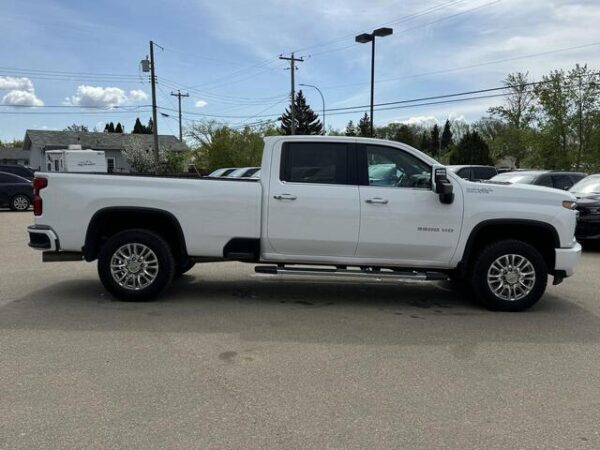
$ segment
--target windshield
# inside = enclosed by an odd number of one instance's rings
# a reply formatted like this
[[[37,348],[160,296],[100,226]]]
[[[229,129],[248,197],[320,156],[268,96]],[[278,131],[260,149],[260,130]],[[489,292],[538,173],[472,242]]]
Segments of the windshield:
[[[514,183],[525,184],[531,184],[535,179],[537,175],[520,173],[516,172],[517,173],[506,173],[497,175],[493,177],[490,181],[494,181]]]
[[[584,194],[596,193],[600,193],[600,176],[589,177],[585,178],[571,187],[570,192]]]

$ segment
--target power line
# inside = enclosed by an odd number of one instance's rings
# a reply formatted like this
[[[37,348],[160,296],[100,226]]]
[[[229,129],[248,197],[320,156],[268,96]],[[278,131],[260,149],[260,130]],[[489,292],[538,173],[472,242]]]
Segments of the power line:
[[[433,21],[422,24],[409,28],[402,29],[397,32],[397,34],[401,34],[415,29],[419,29],[424,27],[430,25],[454,18],[483,8],[491,6],[504,0],[494,0],[494,1],[480,5],[448,16],[437,19]],[[308,56],[312,57],[319,56],[330,53],[334,52],[348,49],[355,46],[355,43],[327,50],[322,51],[317,53],[313,53]]]
[[[464,2],[466,0],[452,0],[406,15],[400,17],[384,23],[370,27],[368,29],[373,29],[385,26],[393,25],[414,19],[435,12],[448,6]],[[321,47],[326,47],[332,44],[344,41],[366,31],[362,30],[347,34],[331,40],[294,50],[295,53],[304,52],[310,49]]]
[[[417,78],[426,76],[437,75],[457,71],[467,70],[473,68],[513,61],[554,54],[572,50],[577,50],[596,46],[600,46],[600,41],[592,43],[576,46],[557,49],[526,55],[505,58],[497,60],[457,67],[403,76],[402,77],[386,78],[377,80],[377,83],[396,81]],[[358,82],[354,83],[351,83],[323,86],[322,89],[336,89],[353,86],[366,84],[369,82]]]

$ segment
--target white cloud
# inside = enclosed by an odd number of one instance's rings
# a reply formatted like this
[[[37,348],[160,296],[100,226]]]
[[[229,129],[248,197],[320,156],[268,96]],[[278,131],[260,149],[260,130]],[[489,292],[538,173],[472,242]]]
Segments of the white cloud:
[[[207,104],[208,103],[204,100],[199,100],[195,102],[195,107],[200,108],[202,108],[206,106]]]
[[[36,96],[34,92],[31,92],[23,90],[12,90],[2,97],[2,104],[6,105],[15,106],[30,106],[35,107],[44,105],[43,101]]]
[[[144,91],[140,90],[131,90],[129,94],[129,100],[133,102],[137,102],[147,100],[148,96]]]
[[[34,87],[32,82],[29,78],[23,77],[18,77],[0,76],[0,89],[25,91],[30,92],[34,92]]]
[[[65,99],[66,104],[81,106],[113,107],[133,102],[138,102],[147,99],[147,95],[144,91],[138,90],[132,90],[128,93],[122,89],[117,87],[107,87],[84,85],[79,85],[74,95]]]
[[[33,83],[29,78],[23,77],[8,77],[0,76],[0,90],[9,90],[2,98],[2,104],[12,106],[30,106],[35,107],[44,105],[43,101],[36,96]]]
[[[418,116],[414,117],[410,117],[407,119],[400,122],[407,125],[428,126],[426,127],[432,126],[439,123],[438,119],[434,116]]]

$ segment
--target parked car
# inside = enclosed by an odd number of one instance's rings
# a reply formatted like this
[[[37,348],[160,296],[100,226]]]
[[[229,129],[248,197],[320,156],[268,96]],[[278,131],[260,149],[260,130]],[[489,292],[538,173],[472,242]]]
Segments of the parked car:
[[[517,171],[502,173],[497,175],[489,180],[493,182],[507,182],[513,184],[528,184],[549,187],[564,190],[569,190],[573,185],[587,176],[585,173],[575,172],[566,172],[543,170],[531,170],[527,171]]]
[[[20,165],[8,165],[0,164],[0,172],[11,173],[30,180],[34,179],[34,170],[28,167]]]
[[[447,168],[456,173],[460,177],[472,181],[477,181],[488,180],[495,176],[499,173],[497,169],[493,166],[475,165],[451,165]]]
[[[11,173],[5,172],[0,172],[0,207],[10,207],[10,209],[17,211],[24,211],[28,209],[33,200],[33,191],[32,182],[27,179]]]
[[[207,176],[210,177],[223,177],[227,176],[237,169],[235,168],[222,168],[214,171]]]
[[[570,190],[577,198],[577,208],[579,215],[575,234],[577,239],[581,241],[586,240],[596,240],[600,239],[600,174],[595,174],[587,177],[575,184]]]
[[[40,173],[35,179],[34,224],[28,227],[30,246],[43,251],[43,261],[77,260],[98,261],[99,277],[106,289],[118,299],[138,301],[157,297],[180,275],[199,262],[234,260],[257,264],[256,272],[269,275],[324,276],[370,280],[464,280],[476,299],[489,308],[514,311],[526,309],[541,299],[550,274],[555,285],[574,273],[582,248],[573,238],[576,224],[575,198],[572,193],[523,185],[484,184],[465,181],[422,152],[399,142],[366,138],[323,136],[275,136],[265,138],[260,179],[201,179],[61,173]],[[369,167],[394,167],[386,185],[379,176],[374,184]]]
[[[243,178],[252,177],[256,172],[260,170],[260,167],[243,167],[245,168],[240,168],[235,170],[228,175],[227,176],[234,178]]]

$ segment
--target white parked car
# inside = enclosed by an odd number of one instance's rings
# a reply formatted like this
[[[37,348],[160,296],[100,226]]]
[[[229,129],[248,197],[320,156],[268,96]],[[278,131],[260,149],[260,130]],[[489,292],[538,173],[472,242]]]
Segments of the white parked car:
[[[28,228],[31,246],[44,251],[43,260],[97,260],[100,280],[115,297],[127,300],[153,299],[165,290],[174,278],[196,263],[235,260],[255,263],[257,272],[268,274],[311,275],[396,280],[463,280],[476,298],[489,308],[514,311],[526,309],[538,301],[545,291],[548,275],[553,276],[555,285],[573,273],[582,249],[574,238],[576,220],[575,197],[568,192],[530,185],[484,184],[463,179],[418,150],[402,143],[367,138],[310,136],[265,137],[260,179],[198,179],[53,173],[43,174],[34,180],[34,224]]]

